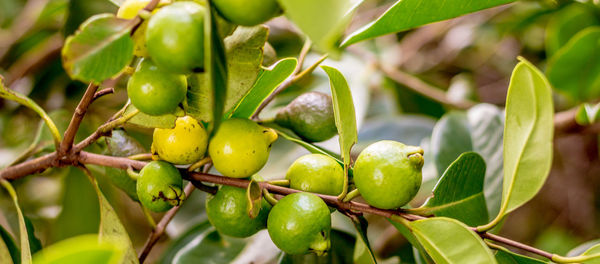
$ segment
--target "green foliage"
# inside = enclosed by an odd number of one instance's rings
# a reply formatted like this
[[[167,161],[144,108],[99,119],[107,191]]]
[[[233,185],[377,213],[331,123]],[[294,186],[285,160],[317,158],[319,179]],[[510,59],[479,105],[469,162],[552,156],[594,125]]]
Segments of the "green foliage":
[[[575,118],[575,120],[578,124],[583,126],[595,123],[599,121],[600,121],[600,103],[594,105],[592,104],[585,103],[581,105],[580,105],[577,111]]]
[[[497,263],[491,251],[477,234],[468,228],[465,224],[453,219],[441,217],[435,217],[411,222],[409,226],[413,233],[429,254],[436,263],[482,263]],[[456,241],[460,241],[461,247],[456,246]]]
[[[443,216],[456,219],[470,226],[474,226],[484,224],[488,221],[487,209],[483,192],[485,173],[486,169],[485,162],[481,156],[473,152],[468,152],[463,154],[455,161],[451,164],[440,179],[433,191],[433,197],[427,200],[423,207],[416,210],[432,214],[436,216]]]
[[[113,244],[104,242],[100,242],[98,236],[90,234],[91,235],[84,235],[61,241],[46,248],[42,251],[35,255],[33,264],[75,264],[79,263],[100,264],[117,264],[122,263],[124,253],[119,244]]]
[[[579,32],[564,45],[549,61],[547,71],[548,79],[557,90],[567,95],[575,101],[585,101],[600,96],[600,59],[600,27],[589,27]],[[572,77],[577,76],[577,78]]]
[[[553,14],[546,28],[546,36],[545,43],[547,56],[551,57],[559,51],[562,47],[566,45],[573,36],[582,30],[590,26],[598,25],[600,22],[591,9],[590,9],[584,4],[575,2]]]
[[[1,246],[0,253],[0,258],[3,262],[1,263],[20,263],[20,251],[13,238],[4,227],[0,226],[0,248]]]
[[[133,41],[129,36],[133,24],[128,20],[117,19],[113,14],[100,14],[92,17],[82,24],[77,32],[73,35],[68,37],[62,51],[63,64],[65,69],[69,74],[71,78],[85,82],[92,82],[99,83],[106,79],[113,77],[120,73],[130,62],[132,58],[134,45]]]
[[[529,257],[521,255],[518,254],[505,249],[500,249],[495,252],[495,257],[498,263],[501,264],[534,264],[549,263]]]
[[[17,211],[18,216],[20,240],[20,250],[21,254],[20,259],[22,264],[32,263],[31,251],[30,247],[29,236],[27,227],[23,213],[19,205],[17,195],[14,189],[10,183],[4,179],[0,179],[0,183],[9,194]]]
[[[202,222],[182,236],[179,240],[175,241],[163,259],[162,263],[182,264],[185,263],[228,263],[235,259],[244,248],[245,244],[244,240],[237,238],[233,238],[221,235],[207,222]]]
[[[171,128],[175,127],[175,122],[178,116],[183,116],[185,113],[179,107],[174,114],[168,114],[157,116],[153,116],[140,112],[127,121],[127,123],[149,128]],[[131,104],[128,105],[123,114],[124,115],[132,114],[135,111],[139,110]]]
[[[368,240],[367,233],[368,223],[364,216],[352,216],[351,219],[357,232],[357,236],[353,255],[354,263],[364,264],[377,263],[376,260],[375,255],[372,249]]]
[[[383,15],[373,22],[366,25],[350,35],[343,41],[342,46],[347,46],[357,42],[391,33],[399,32],[423,25],[455,17],[480,10],[512,2],[515,0],[484,0],[464,2],[460,0],[432,0],[424,2],[419,0],[399,0],[383,14]]]

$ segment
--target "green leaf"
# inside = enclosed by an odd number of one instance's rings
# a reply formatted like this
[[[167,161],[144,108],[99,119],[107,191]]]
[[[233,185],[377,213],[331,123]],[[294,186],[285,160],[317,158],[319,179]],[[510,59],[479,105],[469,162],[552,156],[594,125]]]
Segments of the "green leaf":
[[[592,10],[592,9],[583,4],[575,2],[563,8],[551,17],[546,28],[546,36],[545,40],[547,57],[550,58],[562,47],[577,33],[587,27],[600,24]]]
[[[131,30],[134,25],[131,20],[118,19],[112,14],[100,14],[91,17],[81,24],[77,32],[73,35],[67,38],[63,47],[62,52],[63,66],[71,78],[85,82],[92,82],[99,83],[107,79],[115,76],[122,72],[130,62],[133,56],[134,42],[129,36]]]
[[[582,254],[582,256],[587,256],[600,254],[600,244],[597,244],[591,247]],[[600,258],[596,258],[594,259],[583,262],[586,264],[600,264]]]
[[[414,254],[416,258],[420,258],[421,260],[425,260],[424,264],[425,263],[431,263],[433,262],[421,244],[416,237],[411,231],[408,227],[401,223],[394,221],[390,219],[387,219],[400,233],[404,238],[406,238],[416,251]]]
[[[600,244],[600,239],[593,239],[595,240],[588,241],[572,249],[567,253],[567,257],[573,257],[581,255],[586,251],[591,248]]]
[[[29,241],[30,250],[31,254],[34,254],[43,248],[40,240],[35,236],[35,232],[34,227],[30,219],[26,216],[24,216],[24,219]]]
[[[13,253],[14,248],[10,248],[15,246],[14,244],[10,245],[10,246],[5,243],[4,239],[0,239],[0,263],[12,264],[16,262],[13,261],[13,256],[12,251]],[[0,229],[2,229],[2,231],[7,232],[1,227],[0,225]],[[10,237],[9,243],[12,242],[14,243]]]
[[[34,260],[34,264],[77,264],[81,263],[92,264],[120,264],[123,258],[124,253],[119,244],[113,244],[104,242],[100,242],[98,236],[94,234],[90,234],[71,238],[61,241],[46,248],[35,255]]]
[[[179,264],[188,263],[229,263],[236,258],[243,249],[245,245],[244,240],[220,235],[212,226],[208,225],[204,222],[194,229],[194,231],[187,234],[174,243],[175,249],[178,251],[172,255],[172,260],[163,259],[163,263]]]
[[[377,263],[375,255],[372,250],[370,244],[368,240],[367,233],[368,223],[364,216],[360,215],[349,215],[349,217],[352,221],[355,227],[357,233],[356,242],[354,249],[354,256],[353,254],[354,263],[361,264],[368,264]]]
[[[16,193],[13,187],[8,181],[4,179],[0,179],[0,184],[6,189],[10,196],[17,211],[18,217],[19,226],[20,242],[20,248],[21,254],[20,258],[22,264],[32,263],[31,251],[30,248],[29,237],[23,213],[22,212],[18,203],[18,198]]]
[[[253,86],[248,93],[243,97],[239,103],[233,110],[231,117],[242,118],[250,118],[256,111],[262,102],[270,95],[274,92],[276,88],[292,74],[296,67],[297,63],[297,58],[286,58],[279,61],[267,69],[265,69],[261,72]]]
[[[322,154],[330,157],[336,160],[340,165],[344,164],[339,155],[321,147],[304,141],[296,135],[281,127],[273,123],[264,123],[261,125],[273,128],[277,132],[279,136],[283,137],[285,139],[295,143],[301,146],[307,150],[311,153],[316,154]]]
[[[587,28],[578,33],[550,59],[546,72],[549,80],[556,89],[577,101],[585,101],[600,96],[600,26],[596,26]],[[577,75],[577,79],[572,77]]]
[[[221,121],[222,115],[225,109],[225,103],[227,99],[227,83],[228,77],[226,56],[224,44],[218,33],[218,26],[216,20],[216,12],[212,7],[208,7],[209,11],[205,17],[205,73],[192,75],[188,81],[189,87],[187,97],[188,106],[185,111],[196,119],[213,124],[208,127],[212,134],[216,131]]]
[[[37,113],[44,121],[52,133],[55,143],[61,142],[61,134],[55,124],[46,112],[36,103],[33,100],[22,94],[14,91],[4,86],[4,78],[0,74],[0,97],[3,98],[14,101],[20,104],[29,108]]]
[[[403,31],[427,24],[460,16],[469,13],[496,6],[513,2],[516,0],[481,0],[473,1],[453,0],[429,0],[425,1],[419,0],[399,0],[376,20],[362,27],[348,36],[342,43],[343,47],[365,40],[392,33]]]
[[[527,61],[521,58],[521,62],[518,63],[513,72],[508,90],[506,105],[503,154],[504,158],[504,174],[502,204],[499,214],[492,222],[481,229],[488,229],[499,223],[504,216],[522,205],[535,196],[545,182],[551,167],[553,148],[553,113],[554,113],[551,87],[543,74],[534,66]]]
[[[436,263],[455,263],[459,264],[466,263],[474,264],[478,263],[487,264],[497,263],[491,251],[479,236],[462,223],[454,219],[441,217],[436,217],[415,221],[410,223],[410,227],[414,234],[425,249]],[[456,245],[460,242],[460,246]]]
[[[125,1],[126,0],[109,0],[110,2],[117,6],[121,6]]]
[[[278,264],[302,264],[325,263],[354,263],[351,254],[347,254],[354,251],[355,243],[355,237],[343,231],[333,229],[330,234],[331,248],[327,255],[318,257],[316,254],[292,255],[282,253],[281,257],[278,262]]]
[[[169,245],[168,249],[165,250],[164,254],[161,259],[160,264],[172,264],[174,259],[179,252],[181,250],[191,243],[197,238],[199,234],[205,234],[207,230],[211,229],[213,228],[208,220],[204,219],[204,221],[202,221],[190,228],[183,234]]]
[[[594,105],[589,103],[585,103],[580,105],[577,111],[575,118],[575,120],[578,124],[583,126],[595,123],[599,121],[600,121],[600,103]]]
[[[349,87],[343,75],[335,68],[327,66],[320,66],[326,72],[329,77],[332,95],[335,121],[339,136],[340,151],[344,165],[344,174],[348,175],[351,159],[351,151],[352,147],[357,141],[357,130],[356,117],[352,95]],[[347,188],[347,178],[345,176],[344,187]],[[346,194],[347,189],[344,189],[342,194]]]
[[[503,177],[502,164],[503,166],[502,153],[503,127],[504,126],[503,113],[498,107],[488,104],[478,104],[468,110],[465,114],[461,112],[450,112],[443,116],[433,129],[431,141],[431,151],[433,155],[435,164],[439,174],[446,170],[449,164],[462,153],[468,151],[475,151],[483,157],[487,166],[484,187],[484,192],[488,210],[488,215],[492,217],[496,216],[500,208],[502,196],[501,188]]]
[[[124,253],[123,259],[122,263],[131,263],[135,264],[139,263],[137,255],[127,232],[115,211],[110,204],[101,191],[95,178],[90,174],[88,176],[97,194],[100,208],[100,224],[98,236],[100,242],[110,244],[115,244],[120,246]]]
[[[227,61],[227,71],[228,75],[227,84],[227,98],[225,102],[225,109],[226,111],[234,107],[253,86],[259,75],[263,57],[263,48],[266,42],[269,31],[267,27],[263,25],[252,27],[247,27],[239,26],[231,35],[224,39],[224,42]]]
[[[532,258],[518,254],[515,253],[504,249],[500,249],[496,251],[495,256],[496,259],[499,264],[537,264],[550,263],[548,262],[547,262]]]
[[[16,264],[21,263],[20,252],[20,251],[13,238],[10,234],[4,227],[0,226],[0,237],[1,241],[8,252],[12,262]],[[0,257],[0,260],[3,260],[3,257]],[[0,261],[0,263],[5,263],[1,261]],[[9,263],[11,262],[6,262]]]
[[[125,130],[117,129],[118,130],[113,130],[110,137],[106,137],[107,149],[107,154],[111,156],[120,157],[124,157],[144,153],[146,152],[143,146],[136,140],[125,132]],[[125,170],[109,167],[105,167],[105,174],[113,184],[122,190],[135,201],[138,201],[138,198],[136,188],[136,181],[129,176]]]
[[[459,158],[450,165],[438,182],[433,191],[433,197],[427,200],[423,207],[414,210],[422,211],[439,216],[443,216],[456,219],[470,226],[474,226],[484,224],[488,221],[487,209],[483,192],[483,187],[486,169],[485,162],[481,156],[474,152],[468,152],[462,154]]]
[[[178,108],[175,113],[157,116],[151,116],[140,112],[127,121],[127,123],[137,125],[142,127],[151,128],[172,128],[175,126],[175,122],[178,116],[183,116],[184,112],[179,108]],[[123,115],[127,115],[138,109],[130,103],[125,110]]]
[[[297,25],[300,29],[321,51],[334,55],[339,54],[338,45],[343,33],[350,21],[357,6],[361,4],[363,0],[331,0],[327,1],[317,0],[305,0],[301,1],[293,0],[278,0],[279,4],[285,12],[285,15]]]
[[[248,202],[248,209],[247,207],[248,214],[250,218],[256,218],[258,215],[261,209],[262,199],[263,201],[262,189],[261,187],[255,179],[251,179],[246,190],[246,195]]]

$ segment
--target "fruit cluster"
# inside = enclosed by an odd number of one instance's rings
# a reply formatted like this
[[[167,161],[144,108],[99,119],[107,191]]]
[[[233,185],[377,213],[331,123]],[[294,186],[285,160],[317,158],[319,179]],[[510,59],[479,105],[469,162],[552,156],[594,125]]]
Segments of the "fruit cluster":
[[[247,237],[266,227],[273,241],[282,251],[292,254],[316,253],[325,254],[330,247],[331,209],[315,194],[338,195],[344,191],[346,174],[341,164],[333,157],[321,154],[309,154],[299,158],[290,166],[286,176],[290,188],[303,191],[286,196],[272,204],[263,199],[259,213],[250,217],[246,190],[229,186],[220,186],[215,195],[206,200],[206,208],[209,221],[222,234],[237,237]],[[279,137],[274,129],[260,125],[249,119],[231,118],[223,121],[211,136],[203,123],[191,116],[185,115],[177,118],[174,128],[158,128],[154,130],[151,149],[153,161],[147,164],[136,177],[137,197],[143,206],[155,212],[162,212],[179,205],[185,197],[182,177],[176,165],[194,164],[209,157],[215,169],[224,176],[235,178],[251,178],[267,163],[272,143]],[[187,89],[186,75],[204,71],[204,20],[207,10],[202,4],[190,1],[179,1],[171,4],[162,3],[133,36],[136,40],[135,55],[141,58],[127,85],[127,91],[131,102],[140,112],[153,116],[174,113],[186,97]],[[359,155],[354,164],[352,181],[365,200],[373,206],[385,209],[395,209],[405,205],[416,195],[421,183],[421,170],[423,163],[423,149],[392,141],[380,141],[369,146]],[[331,96],[322,93],[310,92],[298,97],[276,115],[274,123],[291,130],[305,141],[317,142],[329,139],[337,134]],[[213,0],[215,7],[223,17],[233,23],[247,26],[262,23],[281,12],[276,0]],[[117,14],[122,18],[131,19],[147,4],[149,0],[127,0]]]

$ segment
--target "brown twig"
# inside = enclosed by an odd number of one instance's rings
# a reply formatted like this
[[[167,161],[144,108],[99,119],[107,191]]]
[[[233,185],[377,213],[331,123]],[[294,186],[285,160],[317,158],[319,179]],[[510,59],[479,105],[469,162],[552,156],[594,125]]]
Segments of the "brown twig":
[[[114,88],[112,87],[108,87],[110,88],[105,88],[101,90],[96,92],[93,97],[92,102],[105,95],[112,94],[114,93]]]
[[[91,102],[92,102],[97,89],[98,89],[98,85],[94,83],[90,83],[83,97],[76,108],[68,127],[64,134],[63,142],[62,141],[58,150],[58,153],[61,157],[67,154],[72,148],[75,136]]]
[[[48,168],[60,165],[57,158],[58,156],[56,152],[52,152],[52,153],[39,157],[35,159],[26,161],[16,165],[5,168],[0,171],[0,179],[13,180],[35,173],[41,172]]]
[[[495,241],[506,245],[526,251],[533,253],[551,260],[553,258],[554,254],[535,248],[521,243],[513,240],[489,233],[485,232],[486,233],[480,233],[479,235],[483,238]]]

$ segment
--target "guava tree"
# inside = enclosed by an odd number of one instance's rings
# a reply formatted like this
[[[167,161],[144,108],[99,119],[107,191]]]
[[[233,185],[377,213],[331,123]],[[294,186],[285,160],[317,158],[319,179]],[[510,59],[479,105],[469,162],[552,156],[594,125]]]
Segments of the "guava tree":
[[[9,109],[34,113],[42,120],[33,140],[0,170],[0,181],[12,203],[0,232],[0,263],[140,263],[159,260],[163,263],[508,263],[600,263],[600,243],[591,240],[568,253],[552,252],[499,235],[507,216],[531,201],[545,184],[553,165],[555,136],[572,133],[593,134],[597,144],[600,88],[600,7],[596,1],[518,2],[511,0],[430,0],[368,1],[354,0],[111,0],[113,12],[81,17],[82,1],[58,1],[30,0],[13,20],[6,36],[0,34],[0,62],[11,64],[0,76],[0,95]],[[544,43],[523,36],[521,54],[511,54],[504,109],[478,101],[464,79],[453,79],[450,89],[442,89],[400,69],[411,60],[418,62],[411,67],[437,72],[430,60],[441,64],[472,44],[472,26],[509,8],[528,10],[512,27],[545,30]],[[61,92],[81,91],[74,111],[56,110],[27,91],[28,76],[60,52],[58,67],[70,85]],[[65,179],[63,207],[50,223],[32,225],[25,186],[43,194],[50,184],[39,179]],[[369,113],[387,111],[385,104],[365,107],[370,92],[391,84],[403,86],[398,95],[401,107],[440,119],[414,119],[371,121]],[[446,19],[476,21],[438,30],[450,31],[432,56],[425,59],[411,54],[415,43],[425,44],[438,33],[416,28]],[[397,232],[406,241],[408,251],[399,252],[395,258],[386,258],[372,240]],[[77,28],[64,27],[64,33],[26,33],[45,24],[77,22]],[[143,246],[136,249],[133,233],[127,223],[143,227],[149,233]],[[484,42],[482,54],[490,59],[506,45]],[[287,45],[277,45],[277,31],[294,32]],[[40,73],[36,85],[55,82],[53,73]],[[154,247],[168,232],[172,238],[158,254]],[[100,119],[94,112],[103,113],[101,125],[85,126],[86,119]],[[35,233],[59,233],[42,244]],[[28,132],[2,125],[2,134]],[[61,11],[68,10],[66,21],[55,22]],[[128,210],[118,209],[119,199],[129,203]],[[374,222],[385,230],[367,231]],[[33,49],[34,37],[45,39]],[[394,57],[394,46],[406,44]],[[394,128],[398,120],[404,122],[402,129]],[[81,222],[93,229],[78,229]],[[530,56],[541,48],[543,56]]]

